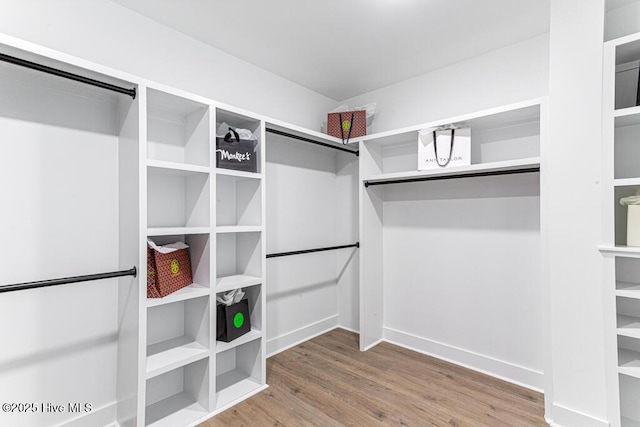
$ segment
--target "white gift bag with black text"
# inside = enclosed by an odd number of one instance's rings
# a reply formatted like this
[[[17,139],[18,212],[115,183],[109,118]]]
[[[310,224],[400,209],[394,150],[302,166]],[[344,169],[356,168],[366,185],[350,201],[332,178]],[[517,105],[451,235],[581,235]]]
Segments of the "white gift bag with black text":
[[[471,128],[463,128],[447,127],[445,128],[433,128],[423,129],[419,131],[418,140],[418,170],[427,170],[448,167],[471,165]]]

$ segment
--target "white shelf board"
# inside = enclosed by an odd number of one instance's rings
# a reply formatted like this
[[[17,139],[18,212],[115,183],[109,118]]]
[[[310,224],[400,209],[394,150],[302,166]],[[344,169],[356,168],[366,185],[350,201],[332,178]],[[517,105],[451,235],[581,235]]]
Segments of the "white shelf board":
[[[209,350],[201,344],[188,337],[180,337],[147,346],[147,367],[146,378],[148,379],[204,358],[209,355]]]
[[[360,138],[366,142],[374,142],[380,145],[396,144],[399,141],[405,141],[415,135],[417,145],[417,131],[426,128],[436,127],[456,123],[464,123],[468,125],[473,129],[484,129],[508,126],[515,123],[531,122],[540,120],[540,107],[544,101],[543,97],[513,104],[489,109],[469,114],[448,118],[395,130],[372,134]]]
[[[256,232],[262,232],[262,226],[216,226],[216,233],[235,233]]]
[[[626,417],[622,417],[621,420],[621,427],[640,427],[640,421],[631,419]]]
[[[182,392],[160,401],[146,408],[146,426],[153,427],[171,427],[189,425],[207,415],[208,411],[186,392]]]
[[[206,234],[210,234],[210,227],[154,227],[147,229],[147,236],[158,236],[181,235]]]
[[[614,185],[615,187],[636,186],[640,186],[640,178],[621,178],[619,179],[614,179]]]
[[[217,409],[224,407],[238,400],[242,399],[247,395],[263,386],[244,372],[238,370],[234,370],[218,376],[217,375],[216,380],[217,397],[216,408]]]
[[[210,167],[174,162],[155,160],[149,159],[147,162],[147,166],[150,171],[157,173],[185,176],[201,173],[208,174],[210,173]]]
[[[255,340],[262,338],[262,331],[252,327],[251,331],[240,337],[230,342],[216,341],[216,354],[224,352],[231,349]]]
[[[635,258],[640,258],[640,247],[615,246],[600,245],[598,248],[601,253],[611,255],[624,257]]]
[[[210,295],[210,291],[209,287],[194,283],[162,298],[147,298],[147,307],[151,307],[192,299]]]
[[[362,137],[354,138],[350,139],[348,144],[343,144],[342,139],[327,134],[300,127],[289,123],[286,123],[275,120],[270,120],[266,125],[266,129],[271,129],[282,132],[323,143],[348,149],[356,152],[358,148],[358,143],[364,138]]]
[[[216,174],[221,175],[230,176],[239,178],[254,179],[262,179],[263,175],[259,173],[240,171],[231,169],[221,168],[216,168],[215,170]]]
[[[631,282],[617,281],[616,286],[616,296],[624,297],[629,298],[640,299],[640,284]]]
[[[363,180],[372,183],[383,181],[394,181],[417,178],[430,177],[443,177],[449,175],[465,175],[485,172],[508,171],[514,171],[538,167],[540,166],[540,157],[514,160],[471,165],[467,166],[455,167],[422,171],[412,171],[377,174],[363,178]]]
[[[640,106],[636,106],[632,107],[624,108],[615,110],[613,116],[615,120],[615,127],[622,127],[640,125]]]
[[[216,293],[225,292],[229,291],[234,289],[247,287],[261,284],[263,281],[262,277],[243,275],[234,275],[230,276],[218,277],[216,280]]]
[[[618,353],[619,373],[629,376],[635,377],[640,379],[640,353],[622,348],[619,348]]]
[[[617,319],[617,331],[618,335],[623,336],[640,339],[640,318],[621,314],[618,314]]]

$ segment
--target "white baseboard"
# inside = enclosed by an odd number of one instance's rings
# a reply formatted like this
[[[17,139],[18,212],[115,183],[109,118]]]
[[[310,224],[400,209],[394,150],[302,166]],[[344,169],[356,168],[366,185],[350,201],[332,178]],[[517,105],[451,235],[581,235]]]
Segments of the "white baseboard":
[[[608,421],[602,420],[580,412],[567,408],[557,404],[553,404],[552,411],[553,420],[549,423],[553,427],[571,427],[575,426],[584,427],[609,427],[610,425]]]
[[[360,331],[340,324],[338,324],[337,327],[345,330],[359,335],[360,333]]]
[[[72,419],[59,424],[58,427],[93,427],[97,426],[118,427],[118,423],[115,421],[116,415],[117,402],[113,402],[113,403],[94,409],[90,412],[84,414]]]
[[[273,356],[283,351],[302,343],[315,337],[323,334],[338,327],[338,316],[336,315],[324,319],[271,339],[267,341],[267,357]]]
[[[438,358],[521,386],[543,393],[544,385],[544,373],[480,354],[421,337],[385,327],[383,331],[384,341]]]

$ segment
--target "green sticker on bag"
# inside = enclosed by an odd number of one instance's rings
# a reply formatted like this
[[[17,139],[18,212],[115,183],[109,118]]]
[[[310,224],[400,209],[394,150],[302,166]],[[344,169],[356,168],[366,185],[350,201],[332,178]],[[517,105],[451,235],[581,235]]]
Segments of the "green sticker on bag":
[[[343,130],[346,132],[348,132],[350,130],[351,126],[351,122],[348,120],[344,120],[341,125]]]
[[[234,317],[233,322],[235,327],[238,328],[242,327],[244,323],[244,316],[242,313],[238,312]]]

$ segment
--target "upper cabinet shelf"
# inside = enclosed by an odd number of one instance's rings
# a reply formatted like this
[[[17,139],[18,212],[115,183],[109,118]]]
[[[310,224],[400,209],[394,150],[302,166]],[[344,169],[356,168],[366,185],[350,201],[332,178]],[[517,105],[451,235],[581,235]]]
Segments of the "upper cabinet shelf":
[[[524,169],[540,168],[540,140],[541,130],[540,126],[543,103],[542,99],[498,108],[474,114],[442,120],[402,129],[398,131],[367,135],[361,145],[361,156],[365,156],[362,173],[370,183],[377,181],[389,181],[423,177],[434,177],[452,175],[471,175],[483,172],[520,171]],[[460,167],[450,167],[425,171],[418,171],[418,136],[421,129],[434,128],[450,124],[457,124],[471,129],[471,165]]]
[[[147,131],[148,135],[147,154],[148,159],[208,167],[210,166],[210,114],[208,105],[189,99],[148,88],[148,110]]]

